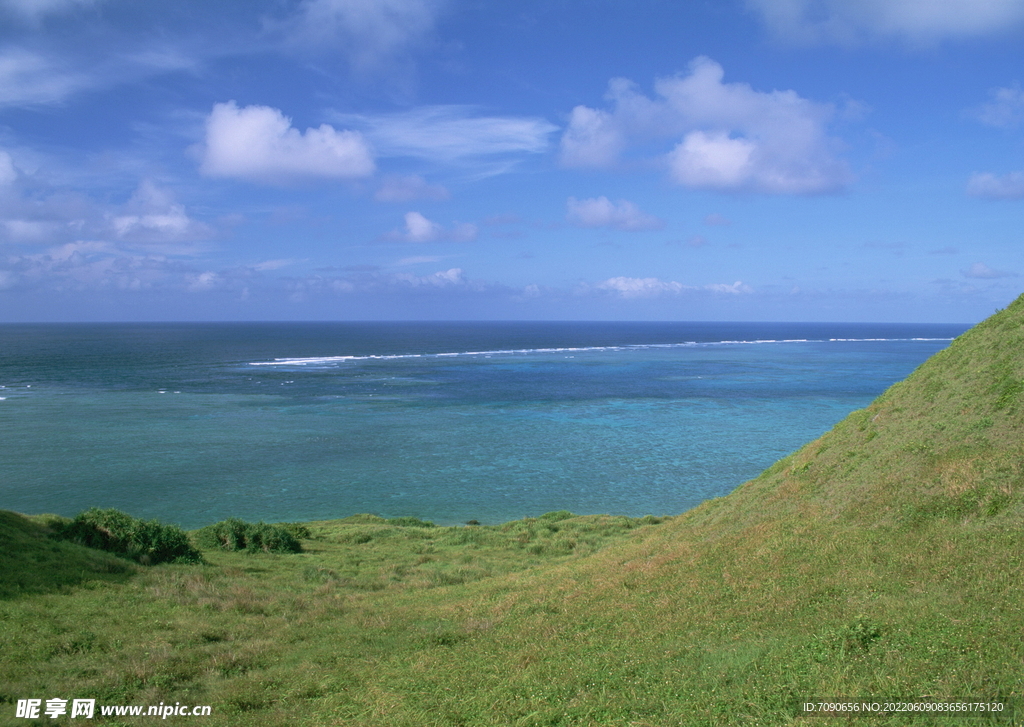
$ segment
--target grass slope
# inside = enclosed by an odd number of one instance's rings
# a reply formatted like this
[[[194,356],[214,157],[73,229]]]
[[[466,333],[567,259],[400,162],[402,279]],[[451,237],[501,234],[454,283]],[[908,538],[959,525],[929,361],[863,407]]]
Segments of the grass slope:
[[[76,587],[6,597],[0,620],[0,703],[30,696],[94,697],[106,703],[180,702],[215,705],[211,725],[555,725],[1020,724],[1024,677],[1024,481],[1024,297],[967,333],[869,406],[731,494],[664,522],[560,514],[493,527],[432,528],[390,523],[368,516],[314,525],[300,555],[203,552],[208,564],[139,568],[126,583],[96,578]],[[1002,702],[1004,712],[985,714],[908,713],[834,718],[802,714],[801,702],[822,700]]]
[[[51,539],[46,515],[31,520],[7,511],[0,512],[0,599],[43,593],[71,593],[74,586],[96,581],[123,582],[134,569],[130,563],[106,553],[72,544]]]

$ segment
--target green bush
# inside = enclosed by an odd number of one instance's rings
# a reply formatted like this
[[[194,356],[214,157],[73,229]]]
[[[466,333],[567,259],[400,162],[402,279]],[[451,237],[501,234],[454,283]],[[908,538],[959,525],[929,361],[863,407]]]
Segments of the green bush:
[[[537,519],[552,522],[558,522],[575,517],[574,514],[567,510],[561,510],[544,513]]]
[[[411,527],[432,528],[436,526],[433,522],[427,521],[414,517],[397,517],[395,518],[389,518],[384,521],[388,524],[405,527]]]
[[[220,548],[233,551],[295,553],[302,551],[300,543],[292,533],[292,529],[286,526],[268,524],[261,522],[253,524],[236,518],[231,518],[200,529],[195,535],[200,547],[213,548]]]
[[[313,539],[313,534],[309,527],[302,523],[289,523],[278,523],[277,526],[286,529],[296,540],[305,539]]]
[[[136,561],[145,565],[169,562],[202,562],[201,554],[192,545],[186,533],[177,526],[163,524],[155,520],[144,521],[115,509],[90,508],[69,521],[54,521],[49,524],[55,538],[110,552]]]

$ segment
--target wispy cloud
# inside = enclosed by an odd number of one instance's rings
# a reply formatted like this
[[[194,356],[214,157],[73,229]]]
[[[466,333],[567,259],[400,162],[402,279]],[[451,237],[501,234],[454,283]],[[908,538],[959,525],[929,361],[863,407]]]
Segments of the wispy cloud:
[[[437,17],[447,3],[442,0],[304,0],[298,7],[297,12],[282,25],[288,46],[301,51],[340,52],[344,54],[357,74],[373,76],[392,73],[406,64],[410,53],[424,44],[432,35]]]
[[[450,193],[444,186],[428,184],[423,177],[416,175],[389,175],[384,177],[381,185],[374,194],[374,200],[381,202],[407,202],[417,200],[445,200],[450,197]]]
[[[1019,0],[944,0],[937,2],[922,0],[747,0],[747,5],[762,18],[770,30],[784,40],[799,43],[834,43],[849,45],[879,38],[900,38],[917,45],[934,43],[944,39],[979,37],[999,33],[1024,22],[1024,3]]]
[[[994,279],[1012,277],[1017,277],[1017,273],[992,269],[984,263],[976,262],[966,270],[960,271],[964,277],[978,279]]]
[[[645,213],[635,204],[626,200],[619,200],[613,203],[606,196],[595,198],[578,200],[571,196],[567,202],[567,220],[574,225],[591,228],[604,227],[627,231],[635,231],[661,229],[664,225],[664,221],[652,215]]]
[[[439,262],[442,258],[441,256],[413,256],[400,259],[395,264],[399,266],[417,265],[422,264]]]
[[[1024,120],[1024,93],[1018,83],[1010,87],[997,88],[990,91],[990,101],[969,112],[972,116],[985,125],[1001,128],[1014,128]]]
[[[732,224],[731,220],[718,213],[711,213],[705,217],[703,221],[705,225],[712,226],[728,226]]]
[[[361,130],[380,157],[406,157],[448,164],[460,164],[498,156],[518,156],[543,153],[549,148],[548,136],[559,128],[543,119],[532,117],[504,117],[479,115],[476,107],[459,105],[437,105],[420,107],[400,113],[372,115],[335,113],[333,119],[345,126]]]
[[[1002,175],[985,172],[973,174],[967,182],[967,194],[974,197],[993,199],[1024,199],[1024,172],[1012,172]]]
[[[97,85],[95,77],[76,68],[67,60],[54,54],[46,54],[18,47],[8,47],[0,51],[0,106],[20,106],[61,102],[73,93]]]
[[[38,24],[44,16],[66,13],[79,8],[91,6],[96,4],[96,0],[1,0],[0,6],[4,11],[16,17],[33,24]]]

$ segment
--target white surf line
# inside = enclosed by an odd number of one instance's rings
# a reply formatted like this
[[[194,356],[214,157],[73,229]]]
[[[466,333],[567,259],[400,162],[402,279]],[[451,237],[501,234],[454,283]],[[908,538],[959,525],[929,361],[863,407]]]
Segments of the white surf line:
[[[923,342],[952,341],[955,337],[925,338],[920,336],[909,338],[840,338],[818,339],[768,339],[715,341],[699,342],[695,341],[657,344],[633,344],[614,346],[574,347],[521,349],[506,349],[478,351],[401,354],[351,355],[296,358],[277,358],[272,361],[248,362],[252,366],[295,366],[318,365],[356,361],[387,360],[426,358],[442,358],[468,356],[522,355],[523,354],[639,350],[654,348],[699,347],[707,346],[834,342],[891,342],[912,341]]]

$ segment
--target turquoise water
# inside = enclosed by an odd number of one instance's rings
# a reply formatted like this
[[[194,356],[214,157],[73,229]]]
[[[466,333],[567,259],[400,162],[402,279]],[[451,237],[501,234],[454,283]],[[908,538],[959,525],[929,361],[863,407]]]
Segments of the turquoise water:
[[[579,513],[674,514],[729,491],[871,400],[964,330],[965,326],[836,324],[557,323],[269,324],[0,325],[0,508],[71,515],[94,504],[194,527],[231,516],[267,521],[333,518],[366,511],[389,516],[413,515],[448,525],[472,519],[493,523],[564,508]]]

